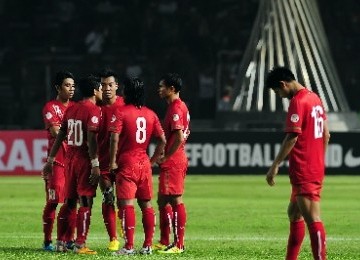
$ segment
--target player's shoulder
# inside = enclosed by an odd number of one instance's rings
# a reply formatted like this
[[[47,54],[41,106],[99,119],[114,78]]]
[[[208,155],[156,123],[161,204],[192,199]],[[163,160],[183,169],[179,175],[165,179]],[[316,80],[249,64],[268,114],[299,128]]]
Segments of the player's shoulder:
[[[121,96],[117,96],[116,100],[114,104],[114,106],[119,107],[121,107],[125,105],[124,98]]]
[[[142,108],[144,111],[148,116],[157,117],[156,113],[150,108],[145,106],[144,106]]]
[[[76,104],[78,102],[73,101],[69,101],[69,104],[68,102],[67,108],[68,108]]]
[[[44,108],[50,108],[54,105],[57,105],[58,103],[58,101],[56,100],[51,100],[47,101],[44,105]]]

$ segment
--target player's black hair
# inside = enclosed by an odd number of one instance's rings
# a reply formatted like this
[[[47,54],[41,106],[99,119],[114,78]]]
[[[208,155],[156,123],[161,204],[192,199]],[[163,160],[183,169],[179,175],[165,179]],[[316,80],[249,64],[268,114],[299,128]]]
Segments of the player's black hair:
[[[163,82],[166,87],[170,87],[172,86],[175,88],[175,92],[177,92],[181,91],[183,83],[181,77],[176,73],[168,73],[164,75],[163,75],[160,80],[163,81]]]
[[[68,78],[70,78],[74,80],[75,82],[75,78],[74,75],[70,72],[65,70],[60,70],[62,71],[58,71],[55,76],[54,80],[54,84],[56,88],[60,87],[65,79]]]
[[[88,75],[90,76],[84,77],[79,80],[77,85],[83,98],[91,97],[94,96],[94,89],[99,90],[100,85],[100,81],[99,78],[93,75]]]
[[[100,70],[100,72],[98,74],[99,77],[102,78],[114,77],[116,83],[120,82],[119,81],[119,77],[117,73],[111,69],[107,67]]]
[[[290,82],[296,79],[293,73],[288,68],[284,67],[275,67],[268,73],[265,84],[266,88],[277,89],[275,88],[280,88],[280,81]]]
[[[145,100],[145,94],[144,83],[139,78],[135,77],[126,77],[123,83],[124,85],[124,100],[125,104],[132,104],[136,106],[136,107],[140,107],[144,106]]]

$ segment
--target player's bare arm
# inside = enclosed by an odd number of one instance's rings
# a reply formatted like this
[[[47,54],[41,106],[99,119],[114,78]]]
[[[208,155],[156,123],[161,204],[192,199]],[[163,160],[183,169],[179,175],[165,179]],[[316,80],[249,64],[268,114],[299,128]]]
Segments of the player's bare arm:
[[[49,130],[50,133],[52,137],[56,138],[56,137],[58,134],[60,127],[61,126],[58,126],[54,125],[50,127]]]
[[[110,140],[110,161],[109,165],[110,171],[112,171],[118,168],[118,166],[116,162],[116,158],[118,147],[119,137],[119,133],[111,133]]]
[[[266,175],[266,178],[267,182],[270,186],[274,186],[275,184],[274,178],[278,173],[280,163],[285,159],[293,148],[296,142],[298,137],[296,133],[288,133],[285,137],[283,141],[279,152],[274,160],[272,165],[268,171]]]
[[[96,133],[92,131],[88,131],[87,133],[88,141],[88,148],[89,156],[91,160],[91,163],[92,167],[90,176],[89,180],[91,185],[97,185],[99,180],[100,174],[99,162],[97,152],[98,148],[97,139],[97,133]]]
[[[56,155],[63,141],[65,140],[66,136],[66,132],[65,132],[60,129],[53,145],[48,156],[47,161],[44,166],[41,174],[42,174],[43,179],[48,179],[49,176],[52,172],[52,168],[54,161]]]
[[[184,140],[183,132],[181,129],[177,129],[172,132],[172,135],[175,135],[175,139],[172,145],[165,154],[164,156],[157,161],[160,164],[164,162],[172,156],[179,148],[183,142]]]
[[[163,154],[166,143],[165,135],[163,134],[158,138],[156,147],[154,153],[151,158],[150,161],[151,165],[154,166],[154,165],[159,159]]]

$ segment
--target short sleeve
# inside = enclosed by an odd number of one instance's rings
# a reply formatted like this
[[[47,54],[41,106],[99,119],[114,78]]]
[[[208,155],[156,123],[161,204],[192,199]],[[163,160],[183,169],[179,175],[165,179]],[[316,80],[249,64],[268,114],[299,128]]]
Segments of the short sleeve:
[[[58,115],[60,111],[61,115],[62,113],[59,107],[59,106],[49,103],[47,103],[44,107],[42,112],[44,124],[45,124],[45,129],[48,129],[53,126],[60,126],[61,124],[61,119]]]
[[[183,113],[180,107],[176,106],[176,108],[175,106],[171,112],[170,117],[170,121],[171,131],[176,130],[183,130],[184,128],[184,126],[183,121],[184,123],[183,117]]]
[[[87,123],[87,127],[88,131],[97,132],[99,131],[99,128],[101,116],[101,110],[98,106],[94,106],[90,109]]]
[[[302,133],[302,129],[303,115],[303,110],[298,100],[296,99],[292,99],[290,103],[287,115],[286,123],[285,132],[290,133]]]

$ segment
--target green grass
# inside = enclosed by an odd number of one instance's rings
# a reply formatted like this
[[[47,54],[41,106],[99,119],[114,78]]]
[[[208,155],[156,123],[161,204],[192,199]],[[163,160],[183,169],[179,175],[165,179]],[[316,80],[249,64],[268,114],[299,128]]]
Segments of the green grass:
[[[277,176],[277,186],[271,188],[266,184],[264,176],[230,176],[224,175],[218,176],[201,175],[187,177],[185,199],[188,215],[186,234],[186,252],[178,256],[170,256],[150,255],[146,259],[165,259],[169,258],[190,259],[269,259],[273,260],[284,259],[288,229],[288,223],[286,213],[290,189],[287,176]],[[78,256],[71,253],[64,254],[41,252],[42,236],[42,225],[41,217],[44,200],[43,184],[40,177],[0,177],[0,259],[81,259],[85,257],[95,259],[115,258],[105,249],[108,243],[107,236],[102,220],[101,211],[101,198],[100,194],[95,200],[91,227],[87,242],[90,247],[98,251],[98,256]],[[360,227],[359,229],[360,211],[359,194],[360,176],[328,176],[326,180],[322,198],[322,216],[327,232],[328,259],[359,259]],[[309,239],[307,234],[299,259],[312,259]],[[142,228],[137,214],[136,245],[140,248],[142,241]],[[159,233],[156,229],[155,239],[159,238]],[[145,256],[134,256],[134,258],[144,258]],[[56,234],[54,229],[54,240]]]

